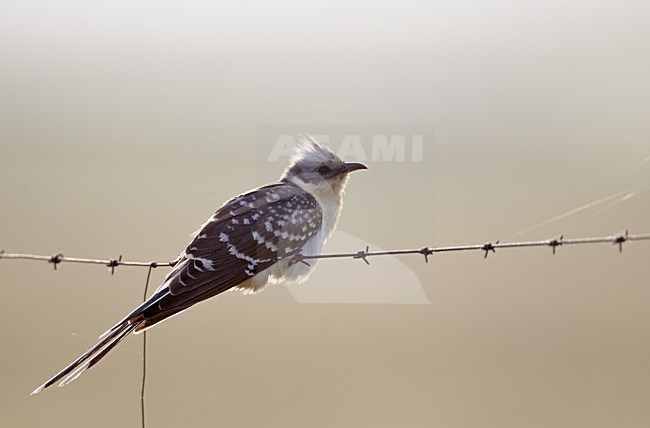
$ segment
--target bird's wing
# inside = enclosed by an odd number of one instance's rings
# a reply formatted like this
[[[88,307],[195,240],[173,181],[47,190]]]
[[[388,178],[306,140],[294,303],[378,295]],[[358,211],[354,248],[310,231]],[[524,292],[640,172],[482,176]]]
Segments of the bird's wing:
[[[322,211],[317,201],[312,195],[289,183],[278,183],[259,188],[234,198],[225,204],[195,233],[193,241],[189,244],[176,267],[169,273],[164,282],[152,298],[129,315],[126,319],[135,321],[146,320],[137,331],[148,327],[201,301],[234,287],[281,260],[295,255],[311,237],[320,231],[322,224]]]
[[[259,188],[230,200],[215,213],[195,234],[195,238],[188,246],[180,266],[168,275],[166,283],[172,295],[178,295],[209,284],[213,286],[238,279],[240,282],[267,268],[282,258],[290,257],[300,250],[306,241],[321,229],[322,221],[322,212],[319,205],[313,196],[293,185],[282,183]]]

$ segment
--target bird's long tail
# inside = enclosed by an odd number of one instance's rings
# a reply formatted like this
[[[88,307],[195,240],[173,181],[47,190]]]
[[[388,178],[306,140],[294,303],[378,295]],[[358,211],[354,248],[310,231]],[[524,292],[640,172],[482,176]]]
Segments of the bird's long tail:
[[[33,391],[31,395],[39,393],[44,389],[60,381],[59,387],[64,386],[77,378],[85,371],[97,363],[138,326],[137,322],[132,324],[125,320],[121,325],[116,326],[93,347],[71,363],[60,372]]]

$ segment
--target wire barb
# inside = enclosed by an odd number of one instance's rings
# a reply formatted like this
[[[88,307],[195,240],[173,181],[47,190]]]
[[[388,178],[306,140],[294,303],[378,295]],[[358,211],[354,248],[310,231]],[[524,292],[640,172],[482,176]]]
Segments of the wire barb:
[[[301,263],[307,266],[311,266],[310,265],[306,260],[305,262],[304,255],[300,252],[299,252],[294,255],[293,255],[289,261],[290,266],[294,265],[297,263]]]
[[[562,233],[559,238],[553,239],[549,241],[548,245],[552,247],[552,254],[555,255],[556,253],[556,249],[557,247],[562,245],[563,244],[562,240],[564,235]]]
[[[118,259],[110,259],[107,264],[107,268],[108,266],[110,269],[111,275],[114,275],[115,269],[115,267],[119,266],[122,260],[122,255],[120,255]]]
[[[49,258],[48,262],[53,264],[54,271],[55,270],[57,270],[57,265],[63,261],[63,254],[59,253],[53,255]]]
[[[434,250],[427,247],[424,247],[419,250],[419,252],[424,256],[425,262],[426,263],[428,263],[429,262],[428,257],[434,253]]]
[[[370,265],[369,260],[368,262],[367,258],[369,254],[369,246],[366,246],[366,247],[365,251],[359,251],[355,254],[353,258],[356,259],[360,259],[364,261],[367,265]]]
[[[490,243],[490,242],[484,244],[481,249],[485,252],[484,254],[484,258],[485,260],[488,256],[489,252],[496,253],[496,249],[495,245],[500,243],[497,240],[495,244]]]
[[[628,230],[625,230],[624,234],[620,235],[615,238],[614,244],[618,244],[619,249],[619,253],[622,253],[623,249],[623,243],[624,243],[628,240],[628,236],[629,236]]]

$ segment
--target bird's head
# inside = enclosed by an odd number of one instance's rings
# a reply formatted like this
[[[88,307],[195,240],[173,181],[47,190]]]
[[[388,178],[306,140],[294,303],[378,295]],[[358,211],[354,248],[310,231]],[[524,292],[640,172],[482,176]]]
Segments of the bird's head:
[[[332,192],[337,196],[341,195],[347,182],[349,173],[368,168],[362,163],[346,163],[328,148],[322,145],[313,137],[307,134],[299,136],[298,144],[290,160],[289,165],[284,172],[281,178],[292,182],[300,187],[313,193],[323,193]]]

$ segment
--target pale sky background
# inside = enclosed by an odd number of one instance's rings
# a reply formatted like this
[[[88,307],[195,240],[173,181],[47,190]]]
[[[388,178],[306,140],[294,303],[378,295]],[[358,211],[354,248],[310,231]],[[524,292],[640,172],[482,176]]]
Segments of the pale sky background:
[[[650,231],[650,160],[650,84],[650,4],[641,1],[253,2],[94,2],[0,1],[0,247],[6,251],[139,260],[169,260],[183,249],[192,233],[227,198],[279,177],[285,162],[266,162],[269,126],[316,133],[429,128],[422,162],[369,162],[370,169],[351,177],[340,231],[325,249],[400,248],[578,236]],[[148,426],[309,427],[575,427],[650,426],[650,242],[627,244],[622,255],[612,245],[551,249],[502,250],[483,261],[481,253],[439,254],[427,265],[418,256],[374,260],[370,266],[354,260],[322,261],[306,287],[346,286],[366,294],[376,288],[384,303],[300,303],[286,289],[276,288],[254,297],[227,292],[150,331],[147,394]],[[102,266],[62,265],[56,273],[47,263],[0,260],[0,328],[3,344],[0,356],[0,424],[4,427],[88,427],[139,426],[140,337],[128,339],[96,367],[69,386],[29,397],[29,392],[93,344],[96,337],[139,302],[146,270],[119,267],[112,278]],[[519,232],[582,205],[633,187],[637,192],[526,233]],[[411,292],[423,294],[418,304],[404,304]],[[152,277],[157,286],[166,271],[158,268]]]

